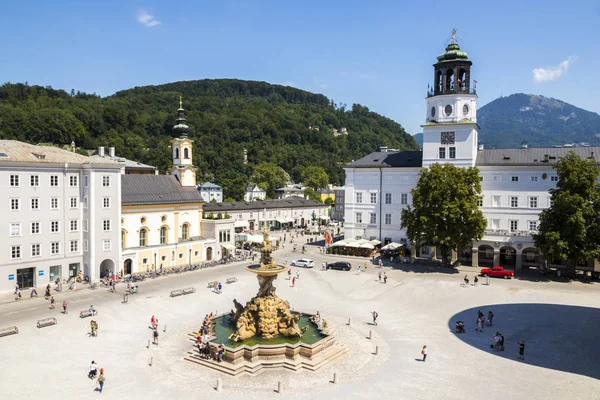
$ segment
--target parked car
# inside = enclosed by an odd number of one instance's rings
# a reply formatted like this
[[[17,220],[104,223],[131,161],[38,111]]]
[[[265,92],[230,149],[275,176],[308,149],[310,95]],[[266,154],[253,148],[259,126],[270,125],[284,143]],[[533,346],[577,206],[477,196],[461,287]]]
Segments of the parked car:
[[[482,268],[480,274],[483,276],[498,277],[502,277],[506,279],[512,278],[514,274],[513,271],[506,270],[501,266],[494,266],[491,268]]]
[[[330,263],[327,265],[327,269],[332,269],[339,270],[350,271],[352,267],[350,263],[348,262],[343,261],[339,261],[339,262]]]
[[[301,259],[293,261],[292,260],[291,266],[301,267],[308,268],[312,268],[314,267],[314,263],[313,260],[307,259]]]

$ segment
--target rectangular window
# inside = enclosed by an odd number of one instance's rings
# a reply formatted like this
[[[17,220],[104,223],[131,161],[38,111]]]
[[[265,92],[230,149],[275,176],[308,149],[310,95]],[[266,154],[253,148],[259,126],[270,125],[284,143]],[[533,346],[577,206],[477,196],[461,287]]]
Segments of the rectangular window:
[[[183,259],[184,254],[183,253],[179,253],[179,259]]]
[[[59,199],[57,198],[51,198],[50,205],[50,209],[58,209],[59,207]]]
[[[83,251],[86,252],[88,251],[88,242],[89,241],[85,240],[83,242]]]
[[[376,213],[370,213],[370,224],[375,224],[377,223],[376,219],[377,219]]]
[[[76,197],[70,197],[70,207],[71,209],[75,209],[78,208],[78,198]]]
[[[402,193],[401,196],[401,204],[404,205],[408,204],[408,194],[406,193]]]
[[[148,264],[148,258],[143,258],[142,260],[142,264]]]
[[[58,187],[59,185],[59,176],[57,175],[51,175],[50,178],[50,186],[53,187]]]
[[[517,176],[512,176],[511,179],[512,182],[517,182],[519,181],[519,177]]]
[[[59,221],[51,221],[51,233],[58,233],[59,231]]]
[[[88,187],[89,183],[89,177],[90,176],[86,175],[84,177],[84,183],[85,187]]]
[[[10,207],[12,211],[16,211],[20,210],[20,199],[16,198],[12,198],[11,200],[10,198]]]
[[[551,176],[551,181],[554,182],[558,182],[558,176]]]
[[[70,220],[70,230],[71,232],[75,232],[78,231],[78,220],[74,219],[75,220]]]
[[[110,251],[111,249],[111,240],[103,240],[103,250],[106,251]]]
[[[357,204],[361,204],[362,202],[362,193],[358,193],[360,192],[356,193],[356,202]]]
[[[84,208],[87,209],[88,207],[88,200],[87,196],[86,197],[85,196],[83,200]]]
[[[538,197],[530,197],[529,200],[529,207],[532,208],[537,208],[538,206]]]
[[[531,176],[531,182],[536,182],[538,181],[538,177],[536,176]]]
[[[501,203],[501,199],[499,195],[495,195],[493,196],[492,197],[492,207],[500,207]]]
[[[440,147],[439,150],[439,158],[441,159],[445,159],[446,157],[446,151],[445,147]]]
[[[51,254],[54,255],[59,254],[60,252],[60,242],[51,242]]]
[[[33,234],[40,234],[40,222],[31,222],[30,227],[30,233]]]
[[[479,177],[480,182],[483,181],[484,181],[484,177],[482,176]]]
[[[78,185],[78,176],[76,175],[71,175],[69,178],[70,187],[77,187]]]
[[[111,229],[111,220],[103,220],[103,231],[110,231]]]
[[[39,257],[41,254],[41,248],[40,244],[32,244],[31,247],[31,257]]]
[[[20,259],[21,257],[21,246],[19,245],[15,246],[11,246],[11,259]]]
[[[483,196],[479,197],[477,201],[478,207],[483,207]]]
[[[510,220],[510,232],[517,232],[518,230],[518,220]]]
[[[19,175],[13,174],[15,175],[10,175],[10,187],[19,187]]]
[[[529,221],[529,230],[532,231],[537,231],[537,221]]]
[[[385,196],[385,204],[391,204],[392,202],[392,194],[390,193],[386,193]]]
[[[86,218],[82,223],[83,227],[83,231],[87,232],[88,230],[88,221]]]
[[[11,223],[10,226],[10,236],[20,236],[21,234],[21,224],[19,223]]]
[[[510,207],[513,208],[517,208],[518,206],[518,196],[510,196]]]
[[[79,244],[78,240],[71,240],[70,243],[70,251],[73,252],[77,252],[79,251],[79,247],[78,244]]]
[[[388,213],[388,214],[385,215],[385,224],[390,226],[391,222],[392,215]]]
[[[362,214],[361,212],[357,212],[355,215],[356,219],[356,223],[362,223]]]
[[[166,256],[162,255],[164,256],[161,256],[161,261],[166,261]]]
[[[375,193],[370,193],[370,200],[371,204],[376,204],[377,202],[377,194]]]
[[[103,176],[102,179],[103,187],[110,187],[110,176]]]
[[[30,206],[31,210],[39,210],[39,199],[37,198],[31,198],[30,201]]]
[[[456,147],[449,147],[449,158],[451,159],[455,159],[456,157]]]
[[[30,186],[33,187],[39,187],[39,175],[30,175]]]

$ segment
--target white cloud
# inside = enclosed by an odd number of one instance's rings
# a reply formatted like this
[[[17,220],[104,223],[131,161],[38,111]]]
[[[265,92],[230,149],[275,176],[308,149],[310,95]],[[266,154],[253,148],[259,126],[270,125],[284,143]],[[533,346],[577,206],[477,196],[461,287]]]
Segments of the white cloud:
[[[557,79],[565,74],[568,70],[571,65],[577,60],[578,56],[571,56],[557,65],[543,68],[536,68],[532,70],[534,82],[538,83],[543,82],[551,81]]]
[[[145,11],[140,11],[137,17],[137,21],[147,27],[153,27],[157,26],[161,24],[161,22],[157,20],[154,16],[150,14]]]

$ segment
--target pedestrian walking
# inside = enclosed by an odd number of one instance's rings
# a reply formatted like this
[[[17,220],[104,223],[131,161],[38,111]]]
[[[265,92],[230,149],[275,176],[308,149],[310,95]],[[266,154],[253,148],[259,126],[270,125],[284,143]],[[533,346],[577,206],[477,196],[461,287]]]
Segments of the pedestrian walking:
[[[63,310],[63,314],[67,314],[68,313],[67,308],[68,304],[66,300],[64,300],[62,306]]]
[[[296,275],[296,279],[299,279],[300,271],[301,270],[297,270]]]
[[[475,275],[473,280],[474,284],[474,286],[477,286],[478,284],[478,279],[477,275]]]
[[[388,283],[387,282],[387,275],[384,271],[383,277],[384,281],[384,284]]]
[[[154,315],[152,315],[151,320],[150,319],[152,329],[154,329],[156,325],[156,319]]]
[[[427,353],[427,347],[425,344],[422,349],[421,353],[423,357],[422,360],[424,362],[426,361]]]
[[[295,287],[295,283],[296,279],[294,276],[292,279],[292,285],[290,286]]]
[[[50,309],[55,309],[55,300],[53,296],[51,296],[50,299]]]
[[[100,370],[100,373],[98,377],[97,382],[99,386],[99,393],[102,393],[105,380],[104,374],[104,370],[102,367]]]
[[[490,328],[492,325],[493,327],[493,319],[494,315],[492,311],[489,311],[488,314],[488,318]]]
[[[380,268],[382,268],[383,264],[383,262],[381,258],[379,258],[379,263],[378,261],[379,267]]]
[[[382,273],[383,272],[379,271],[378,276],[379,282],[381,282],[382,278]]]
[[[35,295],[37,298],[38,294],[37,291],[35,287],[33,287],[30,293],[30,297],[34,297]]]
[[[525,345],[523,340],[522,339],[519,343],[519,359],[524,360],[524,353]]]
[[[90,379],[94,379],[97,374],[98,370],[97,369],[97,364],[94,362],[96,361],[92,361],[90,365],[90,369],[88,374],[88,378]]]
[[[50,284],[48,284],[45,290],[45,296],[44,296],[47,301],[50,297],[51,296],[50,291],[51,289]]]
[[[159,337],[158,329],[156,328],[154,328],[153,331],[153,344],[158,345]]]
[[[284,261],[284,265],[287,265],[288,258],[289,257],[285,256]]]
[[[292,273],[291,269],[288,269],[288,280],[290,280],[291,279],[291,275]]]
[[[360,275],[361,271],[361,267],[359,266],[357,270],[357,275]]]
[[[379,324],[377,322],[378,314],[376,311],[373,311],[372,314],[373,322],[372,324],[376,326]]]
[[[497,352],[499,349],[499,343],[500,339],[499,334],[497,331],[496,333],[493,337],[494,345],[494,352]]]

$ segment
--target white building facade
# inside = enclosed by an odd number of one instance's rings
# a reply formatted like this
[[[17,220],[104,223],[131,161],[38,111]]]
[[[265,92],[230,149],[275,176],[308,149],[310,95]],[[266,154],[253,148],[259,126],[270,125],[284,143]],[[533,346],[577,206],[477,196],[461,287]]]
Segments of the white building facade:
[[[476,92],[470,86],[470,60],[453,40],[434,66],[435,82],[427,97],[426,122],[423,126],[423,151],[389,151],[385,148],[346,165],[345,204],[345,238],[379,239],[385,244],[392,241],[403,243],[409,247],[405,230],[401,229],[401,210],[412,203],[411,190],[416,187],[421,169],[436,163],[449,163],[464,167],[475,166],[479,169],[483,195],[480,206],[487,221],[487,228],[483,239],[458,252],[454,257],[473,266],[486,265],[501,265],[518,270],[525,267],[537,266],[542,262],[531,235],[537,231],[539,213],[550,205],[550,189],[555,187],[558,178],[552,166],[571,150],[583,158],[599,160],[600,147],[562,148],[528,148],[525,142],[521,148],[507,149],[485,149],[478,145],[478,128],[476,114]],[[437,257],[435,248],[413,246],[413,254],[424,257]],[[580,267],[594,268],[591,262]]]
[[[266,191],[262,189],[256,185],[252,186],[247,186],[245,190],[244,201],[248,202],[250,201],[261,200],[265,200],[266,196]]]
[[[50,146],[37,146],[17,141],[3,140],[0,144],[0,185],[3,202],[7,208],[0,216],[1,223],[6,227],[8,236],[0,245],[0,253],[4,254],[0,290],[13,290],[17,282],[21,288],[44,286],[58,278],[65,279],[76,276],[81,272],[92,279],[97,279],[103,271],[115,270],[120,256],[118,225],[120,218],[120,205],[121,185],[119,164],[96,156],[88,157]]]

